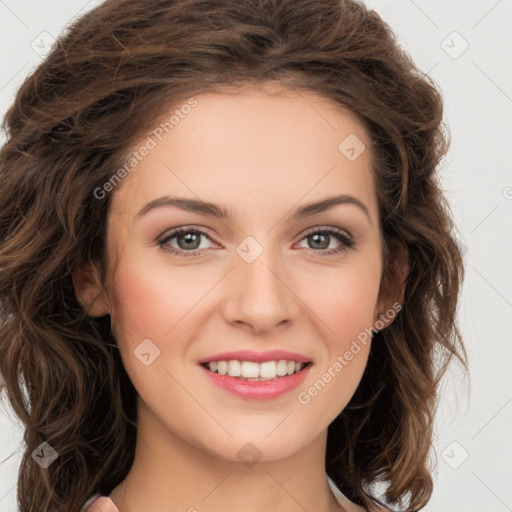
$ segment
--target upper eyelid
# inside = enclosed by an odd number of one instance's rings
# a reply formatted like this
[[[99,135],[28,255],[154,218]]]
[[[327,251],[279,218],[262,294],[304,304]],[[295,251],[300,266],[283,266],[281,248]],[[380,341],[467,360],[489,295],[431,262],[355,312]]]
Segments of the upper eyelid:
[[[207,228],[201,228],[193,226],[180,226],[182,227],[173,228],[164,232],[163,234],[157,237],[157,240],[160,241],[171,238],[173,238],[178,235],[182,232],[198,232],[202,235],[205,235],[213,241],[215,241],[215,236],[212,236]]]

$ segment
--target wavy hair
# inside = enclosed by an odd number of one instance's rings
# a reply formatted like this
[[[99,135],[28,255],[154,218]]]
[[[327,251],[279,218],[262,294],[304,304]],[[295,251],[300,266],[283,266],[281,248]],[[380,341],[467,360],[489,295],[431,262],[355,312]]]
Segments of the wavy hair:
[[[352,501],[371,509],[377,486],[386,484],[380,499],[417,511],[429,501],[433,486],[429,457],[440,380],[454,356],[466,368],[467,357],[455,317],[464,271],[451,214],[438,179],[438,166],[448,150],[449,138],[442,119],[442,97],[434,81],[417,69],[409,56],[401,49],[390,27],[375,12],[352,0],[108,0],[69,25],[45,60],[23,82],[3,122],[7,139],[0,152],[0,370],[5,380],[2,389],[24,427],[24,450],[19,473],[17,495],[20,512],[77,512],[93,493],[107,494],[125,478],[133,462],[136,436],[136,391],[124,369],[108,317],[91,318],[77,300],[72,275],[82,263],[97,263],[107,281],[109,264],[105,259],[106,226],[110,195],[98,200],[95,194],[122,165],[134,143],[150,131],[162,114],[193,94],[273,81],[301,91],[313,91],[354,112],[369,134],[385,254],[383,282],[397,283],[391,266],[405,256],[409,266],[401,312],[389,327],[375,334],[365,373],[350,403],[328,427],[326,472]],[[33,456],[45,441],[59,456],[44,470]]]

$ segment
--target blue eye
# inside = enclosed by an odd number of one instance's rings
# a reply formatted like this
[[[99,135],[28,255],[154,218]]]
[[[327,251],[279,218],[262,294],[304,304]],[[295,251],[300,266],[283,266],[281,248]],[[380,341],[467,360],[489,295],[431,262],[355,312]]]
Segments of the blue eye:
[[[205,247],[200,248],[202,236],[211,241],[212,241],[209,235],[203,231],[196,229],[184,227],[172,231],[157,242],[160,247],[167,252],[174,255],[186,257],[200,255],[202,251]],[[319,253],[323,256],[327,256],[347,251],[356,245],[355,240],[345,232],[337,229],[329,228],[316,228],[302,237],[300,241],[309,240],[316,248],[309,249],[315,253]],[[341,244],[337,247],[327,250],[333,237]],[[170,240],[176,239],[178,247],[170,245]]]

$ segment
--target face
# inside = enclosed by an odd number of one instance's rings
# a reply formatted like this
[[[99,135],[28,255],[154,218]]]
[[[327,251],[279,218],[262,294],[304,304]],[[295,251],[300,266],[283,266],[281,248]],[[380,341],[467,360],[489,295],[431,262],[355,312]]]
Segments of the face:
[[[174,438],[227,460],[240,461],[240,449],[251,442],[264,461],[288,457],[324,433],[331,422],[346,406],[361,380],[370,348],[367,332],[384,308],[379,302],[382,262],[377,200],[372,177],[369,138],[354,116],[313,93],[248,88],[236,93],[205,93],[195,97],[197,103],[162,140],[154,137],[155,144],[112,194],[108,228],[108,255],[118,260],[111,276],[113,294],[107,300],[113,328],[127,372],[139,394],[139,416]],[[212,374],[201,362],[217,359],[216,354],[245,351],[245,355],[221,356],[220,360],[251,359],[246,350],[263,358],[266,371],[277,371],[280,359],[310,362],[294,377],[278,377],[271,382],[247,381]],[[264,369],[253,362],[243,370]],[[293,354],[266,354],[274,350],[288,351]],[[229,363],[232,372],[237,373],[237,363]],[[324,200],[342,198],[327,204]]]

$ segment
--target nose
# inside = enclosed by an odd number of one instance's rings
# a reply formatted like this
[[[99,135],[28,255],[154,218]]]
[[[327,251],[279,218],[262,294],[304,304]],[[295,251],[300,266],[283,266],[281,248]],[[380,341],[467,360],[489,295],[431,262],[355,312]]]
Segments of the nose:
[[[293,292],[293,280],[290,273],[279,259],[268,250],[264,250],[253,262],[249,263],[242,258],[237,256],[234,267],[227,277],[229,282],[226,288],[226,298],[224,310],[224,316],[226,321],[231,324],[244,327],[254,334],[261,334],[290,323],[294,320],[299,312],[299,300]]]

